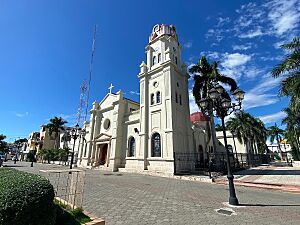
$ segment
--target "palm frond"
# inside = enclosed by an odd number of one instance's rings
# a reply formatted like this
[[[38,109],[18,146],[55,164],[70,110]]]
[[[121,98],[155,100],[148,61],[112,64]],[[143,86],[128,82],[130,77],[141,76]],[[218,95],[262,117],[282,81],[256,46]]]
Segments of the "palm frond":
[[[219,81],[224,84],[228,84],[230,87],[230,91],[232,92],[237,89],[237,85],[236,81],[232,78],[222,75],[221,74],[218,78],[218,82]]]

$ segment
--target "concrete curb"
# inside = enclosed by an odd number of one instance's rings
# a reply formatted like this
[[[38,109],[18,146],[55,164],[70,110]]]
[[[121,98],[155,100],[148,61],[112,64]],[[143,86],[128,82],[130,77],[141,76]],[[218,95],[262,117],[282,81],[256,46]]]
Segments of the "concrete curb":
[[[239,186],[254,187],[254,188],[269,189],[276,190],[289,192],[298,193],[300,194],[300,186],[298,185],[293,185],[275,184],[261,183],[251,182],[235,181],[234,184]],[[219,184],[228,185],[228,182],[226,181],[217,181],[216,184]]]
[[[83,213],[88,216],[89,216],[92,221],[89,222],[82,225],[105,225],[105,220],[102,219],[97,217],[91,213],[85,210],[83,210]],[[55,199],[64,204],[69,206],[74,209],[78,208],[77,206],[73,205],[70,203],[58,197],[55,197]]]

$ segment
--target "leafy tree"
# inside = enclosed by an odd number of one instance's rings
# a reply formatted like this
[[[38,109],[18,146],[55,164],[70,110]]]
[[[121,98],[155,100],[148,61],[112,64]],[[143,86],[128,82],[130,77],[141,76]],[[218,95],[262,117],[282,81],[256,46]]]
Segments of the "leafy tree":
[[[68,157],[70,152],[70,148],[65,148],[63,149],[59,149],[59,151],[58,156],[60,161],[62,162],[66,162],[68,161]]]
[[[215,129],[217,131],[223,131],[223,129],[221,125],[220,124],[216,124]]]
[[[260,153],[264,152],[267,148],[266,146],[267,130],[265,127],[263,122],[259,119],[254,117],[250,114],[243,111],[241,111],[237,113],[236,112],[235,117],[232,117],[227,121],[226,126],[232,133],[234,133],[239,142],[245,144],[247,153],[256,153],[260,152]]]
[[[290,107],[294,110],[300,109],[300,41],[299,37],[295,37],[291,42],[280,46],[282,48],[290,52],[283,60],[283,61],[272,70],[272,77],[276,78],[283,75],[284,78],[281,83],[280,94],[282,96],[291,96],[290,103]]]
[[[65,124],[68,122],[63,119],[64,118],[54,116],[54,118],[50,119],[50,121],[46,126],[49,130],[50,137],[54,132],[55,136],[55,143],[54,148],[57,149],[59,148],[59,144],[60,140],[59,139],[59,135],[60,131],[65,130],[64,125]]]
[[[15,144],[20,144],[27,143],[28,140],[25,138],[21,138],[14,141]]]
[[[8,153],[7,142],[4,141],[6,137],[5,135],[1,134],[0,135],[0,152],[6,153],[7,151]]]
[[[282,152],[280,144],[280,140],[283,136],[284,134],[284,130],[280,129],[276,124],[275,122],[275,125],[268,128],[268,135],[270,138],[270,142],[273,143],[274,143],[275,138],[276,139],[278,146],[279,153],[281,154]],[[282,159],[282,154],[281,157]]]
[[[212,87],[213,84],[218,82],[224,84],[229,85],[232,92],[237,89],[237,85],[234,79],[223,75],[219,72],[218,68],[219,62],[214,62],[210,65],[205,56],[202,56],[198,63],[192,66],[189,70],[190,73],[193,74],[194,82],[193,93],[197,106],[203,111],[200,106],[200,100],[208,96],[208,92]],[[210,125],[211,135],[210,133],[209,137],[213,139],[213,146],[216,151],[217,146],[216,139],[211,137],[216,137],[214,122],[212,103],[209,103]]]
[[[33,150],[30,150],[28,154],[27,155],[27,160],[31,162],[31,167],[33,167],[33,162],[35,162],[35,155]]]
[[[300,158],[300,151],[299,153],[300,147],[299,139],[300,137],[300,110],[293,110],[290,108],[286,108],[283,110],[287,115],[282,121],[282,123],[287,125],[284,136],[285,136],[291,145],[293,150],[295,154],[293,155],[297,155],[297,158]]]

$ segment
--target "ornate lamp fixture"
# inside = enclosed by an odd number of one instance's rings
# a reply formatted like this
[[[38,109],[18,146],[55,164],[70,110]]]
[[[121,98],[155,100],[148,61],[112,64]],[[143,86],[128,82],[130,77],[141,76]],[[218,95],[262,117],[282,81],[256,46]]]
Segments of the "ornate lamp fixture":
[[[227,143],[225,124],[224,118],[234,112],[241,109],[242,104],[242,100],[244,99],[245,92],[238,88],[233,91],[231,95],[233,95],[237,102],[232,102],[231,99],[230,94],[219,84],[215,82],[212,86],[208,91],[208,97],[201,99],[198,103],[203,113],[209,116],[210,110],[212,109],[215,115],[220,118],[222,122],[224,141],[225,146],[226,150],[227,166],[227,176],[229,184],[229,204],[233,205],[237,205],[239,204],[238,200],[236,196],[234,185],[234,177],[232,174],[229,155],[229,151]]]

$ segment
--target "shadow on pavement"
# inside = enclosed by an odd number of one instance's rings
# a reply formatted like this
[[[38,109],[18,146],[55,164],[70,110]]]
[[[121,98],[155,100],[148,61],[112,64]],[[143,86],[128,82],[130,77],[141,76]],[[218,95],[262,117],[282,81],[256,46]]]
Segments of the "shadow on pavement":
[[[239,206],[255,207],[300,207],[300,205],[298,204],[292,205],[294,204],[287,205],[289,204],[239,204]]]
[[[253,169],[255,170],[245,170],[234,173],[234,175],[300,175],[300,170],[278,170],[262,169],[263,170],[257,169]]]
[[[4,165],[2,166],[8,168],[19,167],[26,167],[28,166],[16,165]]]

